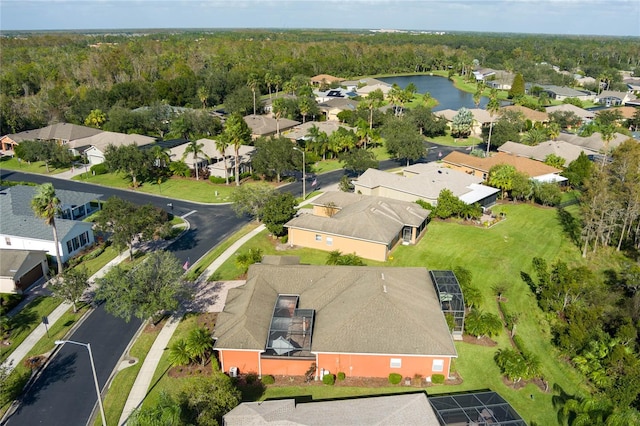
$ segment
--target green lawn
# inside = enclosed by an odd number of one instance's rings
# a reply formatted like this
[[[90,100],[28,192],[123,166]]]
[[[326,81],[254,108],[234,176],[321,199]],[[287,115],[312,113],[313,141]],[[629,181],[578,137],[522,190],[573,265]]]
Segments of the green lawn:
[[[12,330],[10,338],[11,344],[7,346],[3,345],[0,348],[0,363],[7,359],[8,357],[26,338],[41,322],[43,316],[48,316],[56,307],[60,305],[61,300],[56,298],[39,296],[28,304],[16,315],[10,321]]]
[[[526,204],[503,204],[493,208],[494,212],[506,212],[506,219],[488,229],[451,222],[434,221],[429,224],[425,235],[416,246],[398,246],[385,266],[421,266],[430,269],[449,269],[461,265],[473,272],[473,283],[480,289],[484,299],[482,310],[498,313],[496,298],[492,287],[500,283],[508,288],[504,296],[509,312],[521,314],[516,332],[524,339],[527,349],[537,355],[542,363],[542,371],[551,388],[555,382],[571,393],[581,387],[582,379],[572,368],[562,361],[552,344],[549,326],[533,295],[520,277],[520,271],[531,272],[531,259],[536,256],[543,257],[550,263],[560,259],[571,265],[585,264],[579,249],[564,236],[555,209]],[[517,391],[504,385],[492,357],[496,350],[509,344],[507,334],[503,333],[495,339],[499,347],[489,348],[458,342],[456,346],[460,356],[455,366],[465,382],[458,386],[428,387],[429,393],[489,388],[499,391],[529,421],[533,420],[540,424],[555,424],[555,414],[550,404],[551,394],[543,394],[533,384]],[[247,243],[240,251],[245,251],[251,248],[260,248],[264,254],[293,255],[301,256],[301,263],[324,264],[328,252],[301,248],[285,251],[276,251],[273,240],[264,232]],[[232,256],[218,271],[218,279],[236,279],[240,273]],[[275,396],[282,392],[296,394],[296,390],[268,389],[267,396]],[[381,263],[366,260],[367,265],[381,265]],[[377,393],[380,388],[362,392]],[[303,394],[308,394],[311,390],[304,388]],[[314,391],[323,394],[330,391]]]
[[[40,161],[28,163],[23,161],[19,161],[16,157],[2,157],[0,160],[0,169],[14,170],[16,171],[52,175],[66,171],[70,169],[69,167],[63,168],[56,168],[50,165],[48,172],[44,162]]]
[[[483,143],[482,139],[475,137],[471,136],[467,138],[459,139],[461,138],[454,138],[449,134],[444,136],[432,137],[427,138],[429,142],[432,142],[440,145],[456,147],[462,147],[477,146]]]
[[[220,185],[214,184],[207,180],[199,180],[175,177],[173,177],[168,180],[160,184],[156,183],[146,182],[139,186],[135,191],[172,198],[182,199],[188,201],[211,203],[221,203],[230,202],[230,195],[235,189],[235,185],[232,181],[228,186],[224,184]],[[75,180],[101,185],[118,188],[131,189],[131,182],[123,174],[116,174],[109,173],[95,176],[82,174],[74,177]]]

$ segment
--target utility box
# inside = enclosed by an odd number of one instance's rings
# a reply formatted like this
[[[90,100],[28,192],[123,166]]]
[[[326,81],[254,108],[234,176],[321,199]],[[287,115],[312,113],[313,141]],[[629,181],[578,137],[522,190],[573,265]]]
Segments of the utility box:
[[[229,376],[233,378],[239,377],[238,376],[238,372],[239,374],[238,367],[233,366],[235,367],[229,367]]]

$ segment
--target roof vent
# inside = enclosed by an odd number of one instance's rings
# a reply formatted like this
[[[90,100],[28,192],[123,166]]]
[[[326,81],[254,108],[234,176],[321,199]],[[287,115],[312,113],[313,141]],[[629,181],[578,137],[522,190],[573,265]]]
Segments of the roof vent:
[[[384,274],[385,273],[381,273],[381,279],[384,280],[385,279]]]
[[[386,285],[383,285],[383,292],[386,293],[387,293],[387,289]]]

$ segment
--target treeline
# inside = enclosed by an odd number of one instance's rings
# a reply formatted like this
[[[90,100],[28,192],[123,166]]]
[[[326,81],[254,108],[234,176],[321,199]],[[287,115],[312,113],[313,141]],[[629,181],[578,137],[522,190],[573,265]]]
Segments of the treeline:
[[[248,75],[255,75],[258,84],[254,88],[260,93],[267,93],[272,89],[268,76],[285,83],[298,75],[309,76],[326,73],[346,78],[363,75],[451,70],[462,74],[477,66],[521,72],[527,82],[569,84],[572,78],[552,70],[551,63],[569,71],[578,71],[597,78],[604,75],[612,88],[621,80],[616,70],[637,68],[640,64],[640,53],[634,38],[590,38],[485,34],[416,35],[329,31],[255,31],[186,32],[176,34],[164,32],[133,36],[127,35],[38,34],[0,39],[2,54],[0,66],[0,133],[4,134],[41,126],[58,120],[81,124],[93,109],[109,112],[113,107],[136,108],[162,102],[175,106],[208,107],[228,102],[242,90],[246,96]]]

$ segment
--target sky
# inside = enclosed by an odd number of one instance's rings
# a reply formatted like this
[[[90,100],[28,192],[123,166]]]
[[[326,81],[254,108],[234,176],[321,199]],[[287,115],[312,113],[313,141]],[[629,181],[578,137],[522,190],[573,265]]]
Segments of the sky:
[[[17,30],[83,30],[185,28],[285,28],[364,29],[394,29],[436,31],[458,31],[631,36],[640,37],[640,0],[371,0],[105,0],[0,0],[0,31]]]

